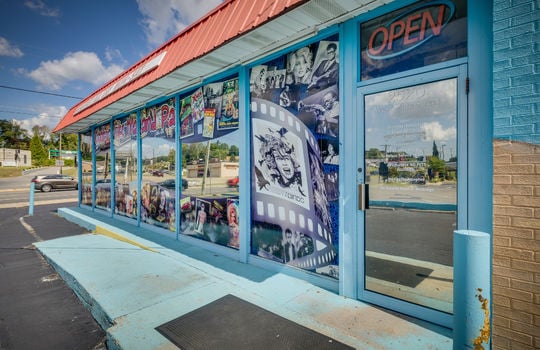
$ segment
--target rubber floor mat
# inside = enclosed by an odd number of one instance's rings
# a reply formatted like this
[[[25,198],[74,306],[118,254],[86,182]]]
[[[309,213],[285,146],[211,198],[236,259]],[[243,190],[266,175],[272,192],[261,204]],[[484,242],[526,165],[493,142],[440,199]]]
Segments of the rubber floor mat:
[[[229,294],[200,308],[157,327],[156,330],[181,349],[188,350],[206,350],[221,349],[250,350],[257,349],[266,350],[277,349],[281,350],[290,349],[353,349],[353,348],[317,332],[275,314],[239,298]]]

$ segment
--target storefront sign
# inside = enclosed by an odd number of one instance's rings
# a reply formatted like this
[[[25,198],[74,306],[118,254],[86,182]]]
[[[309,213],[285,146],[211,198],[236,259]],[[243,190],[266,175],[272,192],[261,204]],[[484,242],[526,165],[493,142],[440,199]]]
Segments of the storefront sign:
[[[439,36],[442,30],[448,23],[453,16],[455,11],[455,7],[451,2],[443,1],[437,1],[418,6],[398,16],[390,22],[375,29],[370,35],[367,48],[367,54],[370,58],[378,60],[394,57],[405,53],[424,43],[435,36]]]
[[[361,79],[365,80],[413,69],[454,59],[467,56],[467,0],[440,0],[430,1],[424,0],[360,24],[361,49]]]

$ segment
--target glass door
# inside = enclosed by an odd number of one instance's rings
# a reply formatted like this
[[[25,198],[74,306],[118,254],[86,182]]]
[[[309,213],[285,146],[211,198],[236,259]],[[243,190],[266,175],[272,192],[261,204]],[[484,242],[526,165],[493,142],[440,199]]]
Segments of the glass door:
[[[364,144],[358,146],[364,158],[358,163],[364,181],[359,180],[359,213],[363,219],[364,227],[358,230],[364,233],[362,242],[363,258],[359,281],[361,298],[401,311],[405,309],[425,310],[452,314],[453,282],[453,232],[458,226],[458,147],[459,93],[460,79],[458,75],[443,76],[439,74],[423,79],[418,77],[401,79],[359,88],[359,105],[364,114],[364,122],[358,131],[364,133]]]

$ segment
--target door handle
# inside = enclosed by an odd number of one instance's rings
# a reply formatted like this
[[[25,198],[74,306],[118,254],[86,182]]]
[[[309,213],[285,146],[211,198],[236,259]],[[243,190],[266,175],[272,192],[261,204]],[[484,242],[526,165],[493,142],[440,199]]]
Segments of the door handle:
[[[358,184],[358,210],[365,211],[363,210],[369,209],[369,184]]]

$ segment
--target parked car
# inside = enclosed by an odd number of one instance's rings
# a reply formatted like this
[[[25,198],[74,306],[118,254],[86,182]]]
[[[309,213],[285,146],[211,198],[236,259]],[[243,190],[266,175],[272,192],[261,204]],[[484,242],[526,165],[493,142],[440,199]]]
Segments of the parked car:
[[[168,189],[170,189],[174,190],[175,188],[175,179],[168,179],[158,183],[158,185],[159,185]],[[182,190],[186,190],[188,188],[188,184],[187,180],[183,179],[181,179],[182,181]]]
[[[162,170],[155,170],[150,173],[154,176],[161,177],[165,176],[164,175],[164,174]]]
[[[228,180],[227,181],[227,186],[230,187],[238,187],[239,185],[239,177],[237,176]]]
[[[31,181],[34,183],[35,189],[40,190],[43,192],[48,192],[54,189],[78,189],[78,181],[71,176],[60,174],[50,174],[46,175],[38,175],[33,177]]]

